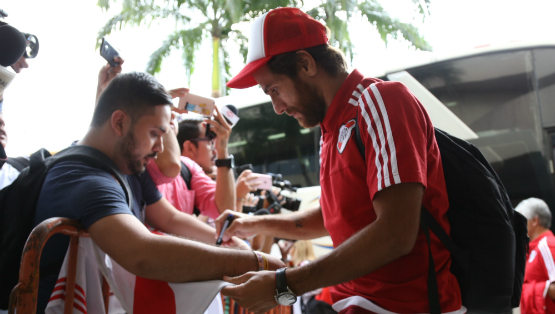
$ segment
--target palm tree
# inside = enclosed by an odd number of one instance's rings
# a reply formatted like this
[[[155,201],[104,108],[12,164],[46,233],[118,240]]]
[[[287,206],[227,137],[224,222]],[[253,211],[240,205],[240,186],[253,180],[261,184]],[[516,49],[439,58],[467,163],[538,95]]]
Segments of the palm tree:
[[[208,38],[212,39],[213,54],[212,97],[218,97],[222,95],[222,86],[226,86],[221,75],[223,71],[230,78],[230,71],[229,56],[224,44],[228,40],[233,40],[239,44],[242,54],[246,59],[247,47],[247,39],[240,30],[232,29],[232,25],[243,21],[247,21],[276,7],[294,5],[298,3],[294,0],[266,0],[262,1],[238,0],[167,0],[160,1],[151,0],[123,0],[122,9],[120,13],[111,18],[99,32],[97,39],[97,48],[99,47],[102,37],[127,24],[135,26],[165,19],[171,19],[175,21],[176,29],[150,57],[146,71],[152,74],[160,72],[163,59],[168,56],[173,48],[182,50],[188,80],[194,71],[195,55],[201,45],[203,39]],[[118,0],[99,0],[98,6],[104,9],[109,9],[111,3]]]
[[[212,96],[217,97],[222,95],[224,84],[231,76],[229,55],[225,47],[229,39],[239,44],[241,54],[246,61],[248,39],[242,32],[232,27],[236,23],[248,21],[276,7],[294,6],[301,7],[304,0],[139,0],[122,0],[122,9],[120,13],[111,18],[99,32],[97,39],[97,49],[102,37],[127,24],[135,26],[171,18],[175,21],[176,29],[151,56],[147,64],[146,71],[152,74],[160,72],[163,59],[167,57],[173,48],[182,50],[188,80],[194,71],[195,56],[204,38],[212,38],[213,55]],[[331,30],[330,43],[342,49],[353,60],[353,47],[347,27],[353,15],[359,14],[366,18],[376,29],[386,44],[389,36],[395,39],[403,38],[417,49],[429,50],[430,46],[419,33],[416,26],[391,18],[376,0],[322,0],[320,5],[306,12],[312,16],[324,22]],[[419,14],[423,17],[429,13],[429,0],[412,0]],[[98,0],[98,6],[107,10],[112,2],[119,0]]]

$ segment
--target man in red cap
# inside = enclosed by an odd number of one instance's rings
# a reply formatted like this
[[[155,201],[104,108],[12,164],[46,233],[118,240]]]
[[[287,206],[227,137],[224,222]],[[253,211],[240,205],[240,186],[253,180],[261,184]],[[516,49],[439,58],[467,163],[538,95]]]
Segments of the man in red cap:
[[[297,119],[302,126],[308,128],[320,125],[322,132],[320,162],[321,206],[289,215],[250,216],[233,212],[236,218],[223,237],[263,234],[290,239],[307,239],[330,235],[336,249],[306,266],[274,272],[259,272],[226,279],[238,286],[224,288],[222,293],[232,297],[243,306],[257,313],[267,311],[278,304],[291,305],[298,296],[321,287],[332,286],[331,292],[335,310],[341,313],[430,313],[427,284],[429,261],[428,245],[419,224],[421,207],[425,206],[448,233],[450,228],[445,214],[449,206],[439,150],[435,139],[433,125],[423,106],[403,84],[365,77],[357,69],[349,73],[343,54],[328,44],[327,27],[295,8],[280,8],[268,12],[253,22],[246,67],[226,85],[232,88],[246,88],[258,84],[271,99],[277,115],[285,113]],[[436,237],[431,236],[431,248],[438,284],[441,313],[465,313],[457,280],[449,271],[451,260],[449,252]],[[365,149],[364,157],[357,147],[355,139],[357,123]],[[227,216],[227,211],[217,221],[218,234]]]

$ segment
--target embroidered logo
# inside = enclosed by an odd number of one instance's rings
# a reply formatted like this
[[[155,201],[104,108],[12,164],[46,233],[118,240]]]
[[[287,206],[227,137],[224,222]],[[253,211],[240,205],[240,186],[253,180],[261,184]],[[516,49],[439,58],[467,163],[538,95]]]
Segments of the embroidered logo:
[[[354,128],[356,123],[354,118],[342,126],[341,126],[340,130],[339,135],[337,146],[339,153],[343,152],[349,139],[350,139],[352,133],[352,129]]]

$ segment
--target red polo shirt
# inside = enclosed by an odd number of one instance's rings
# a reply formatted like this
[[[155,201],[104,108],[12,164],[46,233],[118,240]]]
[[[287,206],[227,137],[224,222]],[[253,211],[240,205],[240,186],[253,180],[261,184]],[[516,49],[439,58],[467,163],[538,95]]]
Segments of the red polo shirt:
[[[433,125],[424,108],[416,98],[403,84],[396,82],[384,82],[378,79],[366,78],[355,69],[347,78],[333,100],[322,124],[321,159],[320,181],[322,189],[321,203],[325,225],[336,247],[374,221],[377,217],[371,201],[377,192],[392,185],[407,182],[420,182],[425,188],[423,204],[448,233],[449,225],[445,214],[449,206],[439,150],[435,139]],[[428,249],[424,233],[419,229],[417,241],[413,250],[407,255],[367,275],[331,288],[334,302],[355,296],[362,297],[380,308],[397,313],[429,313],[427,289]],[[431,232],[431,244],[439,287],[440,303],[443,313],[461,310],[461,298],[457,280],[450,272],[450,253]],[[366,148],[365,163],[356,146],[354,127],[357,115],[362,140]]]

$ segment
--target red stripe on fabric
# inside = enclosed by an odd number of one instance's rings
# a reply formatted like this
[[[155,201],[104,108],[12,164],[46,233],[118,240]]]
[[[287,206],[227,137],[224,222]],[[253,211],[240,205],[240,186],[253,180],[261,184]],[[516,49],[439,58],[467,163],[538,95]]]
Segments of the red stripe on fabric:
[[[52,296],[49,300],[49,302],[59,299],[61,299],[65,300],[65,298],[64,294],[57,294],[59,295]]]
[[[167,282],[163,282],[161,281],[148,279],[137,276],[136,279],[134,293],[133,310],[134,314],[143,314],[158,313],[171,314],[176,313],[176,305],[175,296],[173,291]]]
[[[85,308],[84,308],[80,305],[74,302],[74,309],[76,309],[83,313],[83,314],[87,314],[87,312]],[[49,299],[49,302],[59,299],[61,299],[65,301],[65,295],[63,294],[59,294],[55,296],[54,296]],[[78,295],[74,296],[77,297],[77,296]]]
[[[339,314],[377,314],[377,313],[370,311],[358,306],[354,305],[346,308],[339,312]]]
[[[66,282],[67,281],[67,277],[65,277],[58,279],[56,282],[56,284],[63,282]]]
[[[66,285],[64,284],[62,285],[57,286],[53,289],[53,293],[54,292],[61,290],[65,290]]]
[[[74,298],[78,300],[82,303],[83,303],[85,307],[87,306],[86,301],[83,297],[77,294],[74,294]]]
[[[82,297],[86,297],[86,295],[84,289],[80,287],[76,282],[75,284],[75,289],[76,289],[84,296]]]

